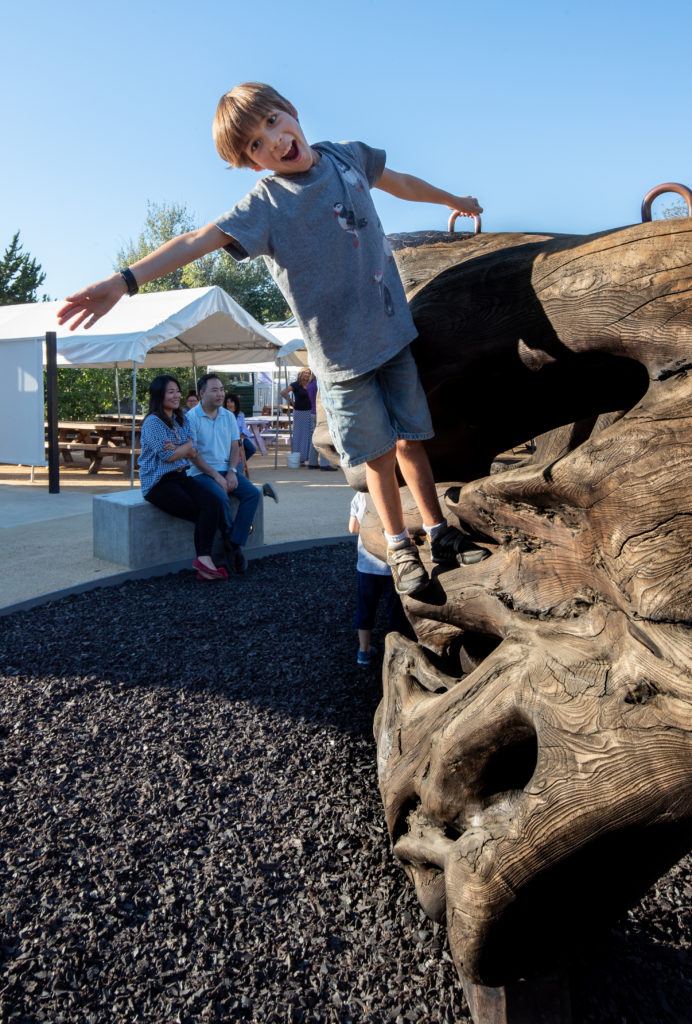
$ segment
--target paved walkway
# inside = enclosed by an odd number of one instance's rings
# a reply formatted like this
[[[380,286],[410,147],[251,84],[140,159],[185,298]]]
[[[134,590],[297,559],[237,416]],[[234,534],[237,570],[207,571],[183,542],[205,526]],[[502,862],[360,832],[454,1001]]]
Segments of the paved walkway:
[[[61,493],[54,495],[48,494],[47,469],[36,469],[34,483],[30,483],[30,468],[0,465],[0,564],[2,568],[2,587],[0,591],[0,609],[71,587],[115,576],[127,571],[127,567],[93,558],[91,500],[96,495],[127,489],[129,482],[118,468],[107,466],[97,476],[87,476],[85,463],[60,467]],[[274,469],[274,455],[253,458],[250,466],[253,483],[271,482],[279,497],[279,505],[266,498],[264,502],[264,537],[266,546],[347,535],[348,514],[352,492],[342,473],[287,469],[283,451],[279,456],[279,467]]]

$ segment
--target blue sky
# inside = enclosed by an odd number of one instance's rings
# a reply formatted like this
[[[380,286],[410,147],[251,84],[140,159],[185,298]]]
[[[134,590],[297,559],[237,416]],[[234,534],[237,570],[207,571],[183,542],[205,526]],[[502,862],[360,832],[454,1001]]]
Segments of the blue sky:
[[[391,168],[417,174],[452,192],[477,195],[485,209],[484,231],[522,230],[587,233],[638,221],[641,198],[652,185],[672,179],[692,186],[692,156],[689,4],[672,0],[663,9],[642,1],[556,2],[349,0],[345,3],[211,0],[103,4],[13,1],[4,11],[0,61],[3,102],[0,198],[0,249],[4,249],[15,229],[48,274],[44,287],[53,299],[111,272],[117,249],[142,229],[148,201],[185,203],[200,225],[235,203],[256,180],[253,171],[226,171],[211,142],[210,124],[219,95],[238,81],[267,80],[297,105],[308,139],[359,139],[386,150]],[[385,231],[444,228],[446,211],[375,194]]]

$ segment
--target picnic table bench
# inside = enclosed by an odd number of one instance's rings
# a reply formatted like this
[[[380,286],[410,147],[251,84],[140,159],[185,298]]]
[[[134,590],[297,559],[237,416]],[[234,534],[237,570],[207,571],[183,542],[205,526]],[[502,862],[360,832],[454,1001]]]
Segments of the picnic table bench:
[[[69,421],[58,422],[58,448],[66,464],[73,463],[72,452],[83,452],[85,457],[90,459],[87,473],[94,476],[102,467],[102,461],[105,456],[113,457],[117,460],[123,460],[125,473],[133,452],[131,444],[132,434],[131,422]],[[141,423],[135,426],[135,441],[139,442]],[[133,451],[137,457],[140,453],[140,449],[137,445]]]

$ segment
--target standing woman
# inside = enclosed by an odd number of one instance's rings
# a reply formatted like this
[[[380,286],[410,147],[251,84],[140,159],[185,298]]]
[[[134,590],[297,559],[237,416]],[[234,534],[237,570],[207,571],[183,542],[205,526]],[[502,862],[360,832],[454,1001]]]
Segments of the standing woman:
[[[300,464],[303,465],[308,461],[312,437],[312,406],[307,389],[308,384],[312,377],[310,369],[303,369],[298,375],[297,380],[281,391],[281,396],[289,401],[294,410],[293,423],[292,452],[300,452]]]
[[[180,408],[181,394],[178,379],[166,374],[155,377],[149,387],[150,398],[149,411],[142,424],[139,469],[142,494],[145,499],[172,516],[195,523],[194,540],[196,557],[193,563],[198,579],[212,580],[227,579],[227,570],[215,566],[211,554],[215,534],[219,521],[219,504],[194,478],[187,475],[191,457],[196,454],[190,434],[190,429]]]

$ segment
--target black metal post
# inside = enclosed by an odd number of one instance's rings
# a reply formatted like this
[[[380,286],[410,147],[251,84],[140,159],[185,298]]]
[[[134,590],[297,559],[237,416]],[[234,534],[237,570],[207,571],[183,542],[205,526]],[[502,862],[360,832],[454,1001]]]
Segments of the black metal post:
[[[48,466],[49,494],[60,493],[59,466],[58,427],[57,353],[57,337],[55,332],[46,332],[45,340],[46,346],[47,413],[48,433]]]

